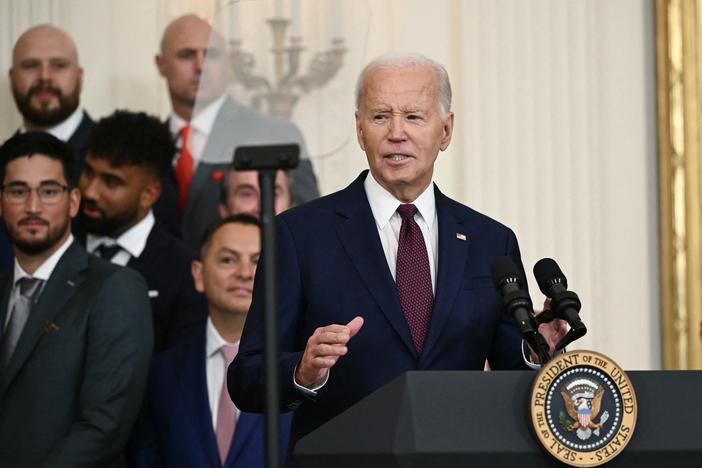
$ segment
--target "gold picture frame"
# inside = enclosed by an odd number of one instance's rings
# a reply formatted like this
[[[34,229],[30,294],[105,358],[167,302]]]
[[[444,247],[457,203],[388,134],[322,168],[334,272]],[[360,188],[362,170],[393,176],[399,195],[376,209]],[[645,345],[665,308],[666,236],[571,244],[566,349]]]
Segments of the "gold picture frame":
[[[702,6],[695,0],[655,0],[656,32],[658,126],[661,286],[661,310],[663,366],[667,369],[702,369],[702,139]]]

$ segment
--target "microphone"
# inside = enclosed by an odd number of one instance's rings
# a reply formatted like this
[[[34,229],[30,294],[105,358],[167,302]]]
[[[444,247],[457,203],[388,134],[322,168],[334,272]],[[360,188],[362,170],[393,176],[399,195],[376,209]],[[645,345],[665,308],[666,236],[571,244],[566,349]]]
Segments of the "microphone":
[[[522,288],[523,280],[512,258],[508,256],[494,258],[491,267],[491,276],[496,287],[503,299],[503,303],[508,312],[516,322],[522,337],[537,354],[542,364],[550,360],[549,347],[542,335],[538,331],[538,325],[533,315],[533,306],[528,292]]]
[[[556,318],[566,320],[572,329],[562,338],[556,346],[556,350],[562,349],[568,344],[578,339],[586,334],[587,328],[581,320],[579,314],[581,303],[578,297],[574,292],[568,291],[567,279],[555,261],[549,258],[545,258],[538,261],[535,265],[533,271],[540,289],[545,296],[551,298],[550,314],[544,315],[543,323]]]

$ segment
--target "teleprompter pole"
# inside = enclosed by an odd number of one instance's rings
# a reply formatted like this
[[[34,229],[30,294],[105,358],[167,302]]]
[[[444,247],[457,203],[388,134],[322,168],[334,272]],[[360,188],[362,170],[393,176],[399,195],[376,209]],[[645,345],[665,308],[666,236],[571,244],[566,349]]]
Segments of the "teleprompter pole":
[[[264,422],[265,430],[265,468],[281,468],[280,434],[279,359],[279,338],[277,312],[275,217],[274,201],[275,197],[275,181],[277,170],[292,169],[298,165],[299,157],[299,145],[268,145],[241,147],[237,148],[234,155],[234,166],[236,170],[258,170],[261,195],[261,235],[263,278],[263,284],[256,287],[264,287],[264,365],[266,397]]]

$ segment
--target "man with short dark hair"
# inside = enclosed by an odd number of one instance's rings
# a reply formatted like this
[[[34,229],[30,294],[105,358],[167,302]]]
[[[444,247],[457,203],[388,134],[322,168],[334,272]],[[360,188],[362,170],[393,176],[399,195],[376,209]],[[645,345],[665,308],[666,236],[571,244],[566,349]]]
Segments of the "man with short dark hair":
[[[242,413],[235,407],[226,391],[226,367],[235,355],[251,300],[254,274],[260,253],[260,233],[258,220],[246,213],[218,220],[206,230],[200,251],[200,259],[192,263],[192,274],[198,290],[207,296],[208,323],[189,342],[178,345],[156,357],[150,373],[145,413],[138,441],[137,464],[140,468],[155,467],[196,467],[263,468],[263,415]],[[286,451],[290,419],[288,414],[281,416],[282,450]]]
[[[246,213],[260,218],[260,202],[261,196],[258,171],[237,171],[231,166],[226,172],[220,188],[219,215],[225,217],[237,214]],[[274,205],[276,215],[292,207],[291,190],[291,185],[292,174],[282,170],[277,170],[274,186]]]
[[[87,250],[119,265],[125,265],[140,272],[147,281],[152,307],[155,344],[154,349],[157,353],[183,338],[205,321],[204,297],[195,290],[190,271],[190,264],[196,257],[195,252],[167,231],[154,217],[152,207],[161,194],[162,180],[169,168],[173,145],[167,127],[156,118],[143,113],[118,111],[99,121],[89,140],[86,160],[79,184],[82,196],[79,227],[86,231],[85,243]]]
[[[80,194],[75,185],[75,163],[69,146],[47,133],[32,132],[13,136],[0,147],[0,212],[15,252],[15,267],[0,273],[0,410],[0,466],[19,468],[86,466],[123,467],[122,451],[141,404],[152,350],[151,314],[146,284],[136,272],[116,266],[90,255],[73,239],[69,223],[79,210]]]

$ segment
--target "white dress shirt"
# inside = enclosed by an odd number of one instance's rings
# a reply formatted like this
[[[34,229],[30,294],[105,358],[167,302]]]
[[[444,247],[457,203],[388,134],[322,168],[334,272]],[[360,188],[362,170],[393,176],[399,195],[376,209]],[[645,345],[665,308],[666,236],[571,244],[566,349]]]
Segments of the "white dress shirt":
[[[111,259],[111,263],[124,266],[133,258],[138,258],[143,251],[146,245],[147,239],[155,223],[155,219],[151,209],[144,218],[126,231],[116,239],[106,236],[99,236],[88,233],[86,239],[86,250],[90,253],[95,253],[98,247],[102,245],[110,246],[117,245],[122,249]]]
[[[376,224],[381,243],[389,269],[394,280],[396,276],[396,260],[399,241],[399,237],[402,220],[396,209],[403,203],[397,199],[378,183],[369,171],[364,183],[364,187]],[[436,210],[433,182],[412,202],[418,210],[414,217],[421,230],[427,250],[431,274],[432,290],[436,292],[436,273],[438,269],[438,224]],[[329,377],[328,371],[323,379],[313,384],[310,388],[304,387],[294,381],[295,386],[304,393],[314,394],[325,385]]]
[[[83,118],[84,112],[82,108],[78,107],[69,117],[60,123],[52,127],[42,130],[51,134],[57,138],[65,142],[69,140],[79,126]],[[24,124],[20,130],[22,134],[27,131]]]
[[[14,263],[14,272],[13,287],[8,304],[8,312],[12,310],[12,308],[20,295],[20,289],[18,286],[18,281],[25,277],[43,280],[45,285],[49,279],[61,257],[69,247],[73,241],[73,236],[71,233],[66,241],[49,257],[37,268],[33,275],[30,275],[23,270],[16,257]],[[5,322],[5,326],[7,326],[11,314],[7,312]]]
[[[396,280],[396,264],[400,230],[402,222],[402,218],[396,210],[403,203],[393,196],[374,179],[373,175],[369,172],[364,182],[364,187],[376,224],[383,249],[392,277]],[[438,266],[438,227],[433,182],[412,202],[418,210],[414,217],[422,233],[428,254],[433,292],[436,292],[436,274]]]
[[[191,129],[189,139],[190,152],[193,158],[194,170],[202,158],[207,141],[215,122],[217,116],[226,99],[226,95],[222,95],[217,99],[206,106],[193,117],[190,122]],[[171,113],[169,117],[169,126],[172,135],[177,136],[177,144],[179,148],[183,145],[180,136],[180,130],[189,123],[183,119],[175,113]]]
[[[208,316],[206,328],[206,372],[208,396],[211,412],[213,430],[216,430],[216,422],[219,406],[219,401],[223,383],[225,382],[226,376],[224,369],[225,361],[219,349],[224,345],[237,345],[238,347],[239,342],[233,343],[229,343],[222,337],[213,324],[211,318]],[[237,407],[236,412],[236,418],[239,418],[240,412]]]

